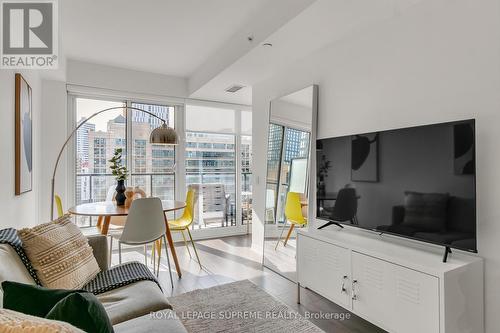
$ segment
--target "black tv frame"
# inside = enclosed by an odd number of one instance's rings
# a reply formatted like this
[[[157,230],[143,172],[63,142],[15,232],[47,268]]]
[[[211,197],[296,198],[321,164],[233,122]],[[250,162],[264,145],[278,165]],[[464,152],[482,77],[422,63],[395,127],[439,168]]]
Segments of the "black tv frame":
[[[452,244],[447,244],[400,234],[388,231],[384,231],[371,228],[367,228],[357,225],[336,221],[322,217],[317,217],[317,208],[315,219],[327,222],[316,229],[322,229],[331,225],[336,225],[344,229],[343,225],[345,225],[362,230],[375,233],[381,235],[385,234],[397,237],[403,239],[407,239],[424,243],[436,245],[445,247],[443,257],[443,262],[446,262],[452,248],[455,249],[471,253],[478,253],[477,246],[477,225],[478,227],[477,218],[477,188],[476,177],[477,166],[475,162],[475,165],[473,178],[474,198],[474,210],[475,234],[475,239],[476,249],[469,249],[450,245]],[[476,133],[476,118],[471,118],[469,119],[460,119],[451,121],[435,123],[430,123],[419,125],[393,128],[389,129],[376,130],[364,133],[356,133],[338,136],[328,137],[320,139],[316,139],[316,145],[318,145],[318,141],[330,139],[349,137],[355,135],[360,135],[378,132],[384,132],[391,131],[438,125],[456,124],[462,122],[472,122],[474,129],[474,161],[477,162]],[[315,200],[317,194],[316,181],[314,190]]]

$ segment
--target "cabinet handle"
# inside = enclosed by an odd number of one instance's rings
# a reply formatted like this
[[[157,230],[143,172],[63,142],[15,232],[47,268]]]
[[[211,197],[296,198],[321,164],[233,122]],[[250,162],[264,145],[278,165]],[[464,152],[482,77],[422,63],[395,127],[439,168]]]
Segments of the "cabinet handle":
[[[358,299],[358,295],[356,294],[356,290],[355,286],[358,282],[357,280],[353,280],[352,283],[352,300],[354,301]]]
[[[347,293],[347,289],[345,287],[346,281],[348,277],[346,276],[348,275],[344,275],[342,279],[341,292],[342,293]]]

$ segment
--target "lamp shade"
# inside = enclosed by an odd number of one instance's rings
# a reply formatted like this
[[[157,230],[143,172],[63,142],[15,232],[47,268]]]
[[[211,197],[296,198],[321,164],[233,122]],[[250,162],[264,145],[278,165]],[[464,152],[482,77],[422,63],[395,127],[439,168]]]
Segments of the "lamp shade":
[[[177,134],[174,129],[168,126],[164,123],[159,127],[155,128],[151,133],[150,138],[150,143],[154,144],[158,144],[175,145],[178,143],[178,138]]]

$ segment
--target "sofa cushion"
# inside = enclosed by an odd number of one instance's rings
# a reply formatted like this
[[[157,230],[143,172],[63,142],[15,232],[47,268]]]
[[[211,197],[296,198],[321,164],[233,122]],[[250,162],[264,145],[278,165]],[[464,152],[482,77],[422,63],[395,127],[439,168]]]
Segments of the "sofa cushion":
[[[476,231],[475,203],[474,199],[463,198],[457,197],[450,197],[448,211],[448,221],[447,230],[457,231],[462,232],[475,233]]]
[[[45,317],[57,302],[75,291],[71,290],[51,289],[39,286],[10,281],[2,281],[2,287],[4,291],[4,307],[13,310],[27,314],[41,317]]]
[[[38,317],[32,316],[11,310],[5,309],[0,309],[0,332],[11,333],[36,332],[41,333],[83,333],[85,332],[67,323]]]
[[[51,288],[70,289],[80,289],[97,275],[100,270],[92,250],[87,240],[78,227],[72,223],[69,215],[65,215],[56,220],[30,228],[20,229],[18,234],[22,241],[23,247],[35,270],[43,286]]]
[[[67,322],[87,332],[104,333],[112,333],[113,329],[109,319],[103,306],[93,294],[86,292],[73,292],[57,302],[46,316],[47,319],[59,320]]]
[[[447,207],[449,194],[431,193],[405,192],[405,212],[404,219],[402,224],[406,226],[415,228],[419,231],[428,232],[437,232],[446,230]]]
[[[148,314],[155,311],[172,308],[156,283],[151,281],[141,281],[122,287],[97,295],[97,297],[104,307],[113,325],[128,320]]]
[[[10,245],[4,244],[0,244],[0,284],[5,281],[13,281],[22,283],[26,284],[35,285],[34,281],[30,275],[16,252]],[[0,307],[3,307],[3,291],[0,285]]]
[[[474,238],[470,238],[466,239],[463,239],[455,241],[454,241],[450,244],[454,247],[462,249],[476,249],[477,244],[476,243],[476,239]]]
[[[180,320],[177,318],[172,310],[163,310],[154,313],[145,315],[131,320],[120,323],[114,326],[115,333],[136,333],[139,327],[142,332],[155,333],[161,333],[165,332],[172,333],[187,333],[187,331]]]
[[[464,239],[471,238],[471,233],[467,233],[452,231],[448,232],[435,232],[437,233],[421,232],[415,233],[414,237],[425,240],[441,244],[450,244],[454,241]]]

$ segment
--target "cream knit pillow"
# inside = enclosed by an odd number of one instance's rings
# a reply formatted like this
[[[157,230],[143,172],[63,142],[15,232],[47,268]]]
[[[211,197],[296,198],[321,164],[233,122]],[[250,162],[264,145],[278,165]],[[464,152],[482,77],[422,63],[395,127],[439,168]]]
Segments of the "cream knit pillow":
[[[54,221],[36,226],[32,228],[19,229],[18,234],[22,241],[23,248],[36,271],[37,275],[43,286],[50,288],[65,289],[80,289],[97,275],[100,271],[92,249],[88,244],[87,240],[76,225],[71,222],[69,213]]]
[[[0,309],[0,332],[9,333],[25,333],[29,332],[44,333],[82,333],[84,332],[68,323],[37,317],[6,309]]]

